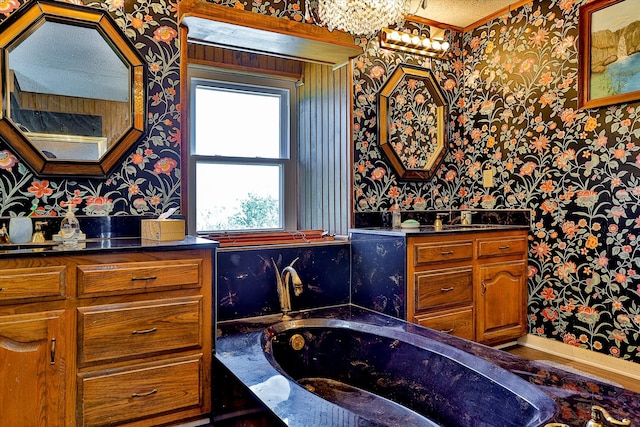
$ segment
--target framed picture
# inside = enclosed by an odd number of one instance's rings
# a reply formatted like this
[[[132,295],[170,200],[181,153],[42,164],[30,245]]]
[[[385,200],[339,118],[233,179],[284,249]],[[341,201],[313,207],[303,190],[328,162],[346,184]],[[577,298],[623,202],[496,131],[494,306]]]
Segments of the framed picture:
[[[640,19],[640,0],[594,0],[581,6],[579,12],[578,91],[578,108],[592,108],[640,100]]]

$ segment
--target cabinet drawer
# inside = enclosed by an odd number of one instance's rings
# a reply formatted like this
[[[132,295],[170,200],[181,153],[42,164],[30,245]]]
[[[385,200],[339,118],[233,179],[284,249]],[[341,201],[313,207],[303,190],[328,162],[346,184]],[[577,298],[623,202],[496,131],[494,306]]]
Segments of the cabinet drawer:
[[[83,425],[90,426],[113,425],[164,413],[173,412],[201,405],[202,367],[201,356],[197,358],[185,359],[175,359],[156,366],[139,366],[119,371],[107,371],[80,378],[78,398],[83,418]]]
[[[507,238],[484,239],[478,240],[478,258],[485,258],[489,257],[500,256],[524,254],[527,250],[527,241],[525,237],[505,237]]]
[[[0,269],[0,304],[5,303],[9,303],[19,300],[40,299],[48,297],[53,300],[55,297],[64,298],[66,294],[66,288],[65,284],[67,268],[64,264],[57,266],[45,266],[25,268]]]
[[[137,293],[175,289],[200,287],[202,274],[202,259],[175,260],[149,261],[125,263],[78,265],[78,296],[90,296],[129,293]]]
[[[414,279],[416,288],[415,297],[415,309],[417,312],[431,309],[436,309],[452,305],[471,304],[473,300],[473,270],[470,266],[469,268],[459,269],[436,270],[416,273]]]
[[[454,311],[438,313],[426,316],[415,316],[415,323],[441,332],[453,335],[466,339],[473,340],[474,338],[473,309],[470,307],[465,309]]]
[[[414,246],[414,265],[417,266],[437,262],[444,262],[466,260],[472,259],[473,255],[473,241],[457,241],[455,242],[444,242],[422,243],[416,243]]]
[[[78,308],[79,364],[84,364],[115,359],[131,358],[148,354],[190,348],[201,347],[203,334],[201,329],[203,310],[201,297],[190,298],[149,301],[138,303],[84,307]]]

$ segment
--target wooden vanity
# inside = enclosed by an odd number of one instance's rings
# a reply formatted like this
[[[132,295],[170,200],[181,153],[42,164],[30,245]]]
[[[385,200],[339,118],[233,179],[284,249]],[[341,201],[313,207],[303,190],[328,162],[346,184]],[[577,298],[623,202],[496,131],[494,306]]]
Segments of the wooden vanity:
[[[455,228],[440,232],[404,231],[377,229],[352,229],[353,274],[352,281],[354,303],[446,333],[491,345],[508,342],[526,334],[527,278],[528,234],[527,227]]]
[[[0,359],[3,386],[0,390],[0,426],[44,425],[48,426],[157,425],[188,420],[209,413],[211,405],[212,295],[213,243],[190,238],[182,242],[153,243],[147,247],[139,238],[129,245],[103,250],[51,251],[13,256],[5,252],[0,260]]]
[[[445,238],[439,235],[408,237],[407,278],[407,320],[464,338],[488,344],[495,344],[515,339],[526,334],[527,232],[522,230],[479,232],[450,235]]]

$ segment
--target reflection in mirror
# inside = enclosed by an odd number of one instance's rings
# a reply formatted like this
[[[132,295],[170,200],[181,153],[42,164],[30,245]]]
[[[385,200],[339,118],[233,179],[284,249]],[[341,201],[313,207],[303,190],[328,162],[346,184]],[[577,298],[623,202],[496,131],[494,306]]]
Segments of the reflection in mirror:
[[[130,124],[130,68],[113,50],[99,32],[94,29],[47,21],[7,47],[10,85],[10,100],[8,114],[12,121],[47,158],[73,160],[99,160],[112,142],[117,140]]]
[[[3,137],[36,172],[45,175],[67,175],[104,176],[140,137],[144,128],[144,111],[145,107],[143,62],[135,49],[105,13],[91,8],[41,0],[27,4],[3,23],[0,29],[0,46],[3,58],[3,109],[6,116],[0,118],[0,131]]]
[[[380,145],[397,173],[404,179],[425,179],[431,177],[445,154],[446,134],[446,102],[430,70],[405,64],[399,66],[381,88],[378,101],[378,132]]]

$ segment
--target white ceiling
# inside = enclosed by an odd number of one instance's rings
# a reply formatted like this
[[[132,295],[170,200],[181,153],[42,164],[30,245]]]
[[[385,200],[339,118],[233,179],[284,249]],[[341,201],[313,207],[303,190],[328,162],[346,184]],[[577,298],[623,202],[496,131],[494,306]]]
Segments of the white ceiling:
[[[513,4],[517,0],[410,0],[411,4],[409,13],[415,15],[431,20],[445,24],[463,28],[467,27]],[[426,4],[426,8],[421,7]]]

